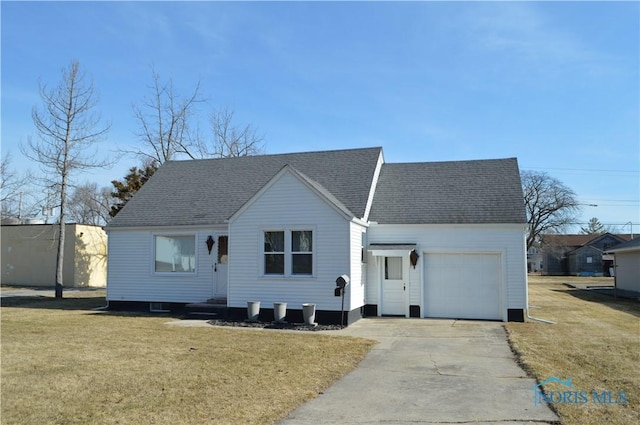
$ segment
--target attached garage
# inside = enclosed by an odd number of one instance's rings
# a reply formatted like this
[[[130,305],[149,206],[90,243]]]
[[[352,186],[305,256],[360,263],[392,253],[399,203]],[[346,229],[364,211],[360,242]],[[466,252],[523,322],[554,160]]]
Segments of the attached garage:
[[[501,254],[485,253],[426,253],[424,257],[424,316],[438,318],[483,319],[492,320],[502,320],[501,291],[502,282],[501,261]]]
[[[370,223],[367,234],[368,250],[364,314],[373,316],[402,315],[408,318],[432,318],[524,321],[527,304],[526,246],[525,237],[527,222],[518,167],[516,159],[397,164],[383,164],[369,218]],[[398,267],[400,259],[390,257],[402,257],[402,268]]]

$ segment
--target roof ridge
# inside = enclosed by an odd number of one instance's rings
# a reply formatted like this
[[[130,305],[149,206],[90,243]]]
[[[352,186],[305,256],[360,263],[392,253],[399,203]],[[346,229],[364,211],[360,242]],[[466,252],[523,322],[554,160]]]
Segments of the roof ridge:
[[[516,160],[517,162],[517,157],[506,157],[504,158],[495,158],[479,159],[457,160],[426,161],[399,162],[385,162],[384,165],[390,165],[394,166],[401,165],[410,165],[417,164],[415,165],[424,164],[460,164],[467,163],[490,162]]]
[[[343,149],[334,149],[328,150],[306,151],[290,152],[274,153],[270,153],[253,155],[226,157],[208,158],[189,159],[169,160],[164,163],[176,163],[199,162],[211,161],[228,160],[239,160],[253,158],[283,157],[287,156],[306,155],[347,152],[351,152],[371,150],[371,151],[376,150],[380,151],[384,148],[380,146],[376,146],[372,147],[351,148]]]

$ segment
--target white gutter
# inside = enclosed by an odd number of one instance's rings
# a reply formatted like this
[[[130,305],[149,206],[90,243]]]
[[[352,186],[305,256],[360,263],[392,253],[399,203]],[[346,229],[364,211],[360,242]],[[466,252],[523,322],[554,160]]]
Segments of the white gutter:
[[[537,321],[548,324],[556,324],[556,322],[551,321],[543,319],[537,318],[530,316],[529,311],[530,306],[528,304],[526,309],[527,313],[526,317],[531,320]]]

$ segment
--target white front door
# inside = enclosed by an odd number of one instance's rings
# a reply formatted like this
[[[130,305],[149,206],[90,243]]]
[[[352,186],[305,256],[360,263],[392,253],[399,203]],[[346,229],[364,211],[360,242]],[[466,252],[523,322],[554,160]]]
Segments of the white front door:
[[[405,258],[397,256],[383,257],[382,272],[382,302],[381,315],[400,315],[405,316],[406,312],[406,279],[404,267]]]
[[[227,294],[228,266],[228,235],[224,234],[216,234],[215,244],[217,247],[214,268],[214,296],[226,298]]]

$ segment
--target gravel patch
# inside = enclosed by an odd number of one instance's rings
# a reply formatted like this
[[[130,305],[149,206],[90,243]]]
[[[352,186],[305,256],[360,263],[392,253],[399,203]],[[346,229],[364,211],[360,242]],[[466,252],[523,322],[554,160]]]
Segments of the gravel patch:
[[[236,321],[228,320],[213,319],[208,321],[209,325],[220,326],[255,328],[276,329],[302,331],[316,331],[339,330],[343,328],[339,325],[325,325],[319,324],[311,325],[307,325],[303,323],[271,322]]]

